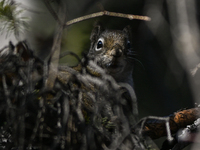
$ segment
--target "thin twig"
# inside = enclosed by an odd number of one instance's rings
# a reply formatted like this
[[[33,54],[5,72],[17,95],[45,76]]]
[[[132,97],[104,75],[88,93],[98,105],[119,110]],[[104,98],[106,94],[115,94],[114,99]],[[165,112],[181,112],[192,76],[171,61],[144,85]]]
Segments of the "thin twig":
[[[54,39],[54,41],[51,51],[50,55],[51,59],[50,57],[49,72],[48,77],[46,81],[45,86],[48,89],[52,89],[54,85],[55,80],[57,75],[58,67],[60,52],[61,43],[63,30],[64,28],[64,22],[66,18],[65,11],[66,13],[66,9],[65,5],[62,4],[62,2],[60,2],[59,12],[58,13],[61,19],[60,21],[63,20],[63,22],[59,22],[59,19],[58,21],[57,19],[58,25],[57,29]],[[54,12],[49,11],[52,13]],[[54,17],[56,17],[55,15]],[[58,17],[56,18],[58,19]]]
[[[141,127],[139,131],[139,133],[141,136],[143,131],[144,133],[145,127],[146,125],[144,124],[148,121],[146,120],[155,120],[164,121],[165,126],[166,130],[167,139],[170,141],[174,140],[173,139],[173,138],[171,134],[172,131],[170,129],[170,121],[169,123],[170,118],[168,117],[161,117],[153,116],[150,116],[146,117],[140,120],[139,122],[141,122]]]
[[[110,16],[117,17],[126,18],[131,20],[135,19],[139,20],[150,21],[151,19],[150,17],[146,16],[135,15],[129,14],[119,13],[106,11],[102,11],[100,12],[99,12],[87,15],[77,18],[71,20],[67,22],[66,22],[65,26],[67,26],[83,21],[89,19],[98,17],[106,15],[104,16]]]
[[[44,0],[44,2],[46,6],[46,7],[52,15],[54,18],[59,24],[60,25],[62,25],[62,21],[61,23],[60,19],[57,14],[52,7],[48,0]]]
[[[68,51],[66,52],[65,52],[61,54],[60,54],[59,58],[62,58],[68,55],[74,56],[78,61],[80,64],[81,60],[77,54],[73,52]]]
[[[60,52],[61,39],[62,37],[63,27],[61,26],[59,26],[59,28],[55,36],[53,46],[51,50],[51,61],[49,65],[49,72],[47,80],[45,84],[47,85],[45,86],[48,90],[49,89],[53,88],[55,79],[56,79],[58,67],[58,64]]]
[[[119,83],[120,86],[126,88],[128,91],[130,95],[131,99],[129,100],[132,100],[133,112],[132,112],[135,117],[137,118],[138,114],[138,111],[137,100],[135,92],[131,86],[129,84],[125,83]]]
[[[200,63],[198,64],[197,64],[195,68],[191,70],[191,75],[194,76],[195,76],[197,72],[200,67]]]

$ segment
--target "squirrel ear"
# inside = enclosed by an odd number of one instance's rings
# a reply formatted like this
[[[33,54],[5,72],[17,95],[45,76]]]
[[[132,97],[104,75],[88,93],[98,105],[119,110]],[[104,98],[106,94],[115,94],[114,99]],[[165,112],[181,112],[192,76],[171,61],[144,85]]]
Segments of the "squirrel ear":
[[[131,32],[131,28],[129,25],[127,26],[122,30],[129,36],[130,39],[132,36]]]
[[[93,29],[91,34],[90,39],[92,42],[96,41],[99,36],[103,31],[104,29],[100,22],[96,22]]]

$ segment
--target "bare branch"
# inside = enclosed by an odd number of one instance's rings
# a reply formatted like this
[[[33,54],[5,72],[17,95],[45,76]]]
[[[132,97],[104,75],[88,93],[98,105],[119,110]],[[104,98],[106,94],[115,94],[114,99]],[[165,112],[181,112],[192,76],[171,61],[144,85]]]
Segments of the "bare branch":
[[[200,108],[196,107],[198,108],[193,108],[180,111],[175,113],[171,115],[169,115],[169,121],[170,129],[171,133],[175,133],[180,129],[185,127],[188,125],[193,124],[194,121],[199,118],[200,110]],[[145,117],[145,122],[141,122],[145,125],[142,125],[142,134],[148,135],[149,136],[153,139],[155,139],[159,138],[168,134],[168,130],[166,133],[166,121],[167,117],[155,117],[151,118],[147,117],[146,119]],[[150,119],[152,120],[149,120]]]
[[[46,6],[46,7],[54,18],[59,24],[60,25],[62,25],[62,21],[61,23],[60,19],[57,14],[54,10],[49,2],[49,0],[44,0],[44,2]]]
[[[197,64],[195,68],[191,70],[191,75],[194,76],[196,75],[196,73],[200,67],[200,63],[198,64]]]
[[[62,39],[63,26],[60,26],[55,36],[53,46],[51,52],[51,60],[49,68],[49,75],[45,84],[47,85],[44,87],[49,88],[51,89],[54,85],[54,82],[57,76],[58,63],[59,59],[60,51],[61,37]]]
[[[58,25],[55,35],[53,44],[50,55],[50,60],[51,58],[50,62],[49,71],[48,77],[46,81],[45,86],[48,89],[52,89],[54,85],[55,80],[57,76],[58,67],[60,52],[61,43],[63,30],[64,28],[63,24],[64,24],[63,22],[59,22],[59,20],[56,21],[58,21]],[[59,9],[59,11],[58,13],[61,19],[61,20],[65,21],[66,17],[65,13],[66,9],[64,4],[63,6],[61,2]],[[53,17],[56,17],[58,19],[57,15],[55,16]],[[51,8],[50,6],[49,8]]]
[[[67,26],[83,21],[89,19],[98,17],[103,16],[110,16],[117,17],[126,18],[131,20],[135,19],[139,20],[150,21],[151,19],[150,17],[144,16],[135,15],[129,14],[119,13],[106,11],[102,11],[100,12],[99,12],[87,15],[77,18],[71,20],[67,22],[66,22],[65,26]]]

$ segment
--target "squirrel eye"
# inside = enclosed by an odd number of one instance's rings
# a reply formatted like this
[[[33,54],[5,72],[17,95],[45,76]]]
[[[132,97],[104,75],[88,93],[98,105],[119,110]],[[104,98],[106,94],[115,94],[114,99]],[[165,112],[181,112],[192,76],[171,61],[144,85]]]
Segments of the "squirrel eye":
[[[98,51],[102,49],[103,45],[103,39],[99,39],[97,43],[96,48],[95,50]]]
[[[126,44],[127,49],[130,49],[131,48],[131,44],[130,41],[127,41],[127,46]]]

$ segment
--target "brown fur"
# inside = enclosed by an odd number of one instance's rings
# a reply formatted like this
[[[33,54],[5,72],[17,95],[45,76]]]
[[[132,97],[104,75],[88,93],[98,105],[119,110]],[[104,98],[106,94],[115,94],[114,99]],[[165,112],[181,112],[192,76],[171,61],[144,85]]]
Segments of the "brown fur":
[[[129,56],[132,50],[131,38],[131,34],[130,27],[126,27],[122,30],[106,30],[100,25],[96,25],[93,30],[90,37],[91,41],[91,46],[88,55],[89,58],[93,60],[100,66],[105,69],[105,71],[109,74],[114,77],[117,82],[124,82],[128,83],[132,86],[133,86],[132,73],[133,69],[133,65],[131,60]],[[100,45],[98,46],[99,41]]]

